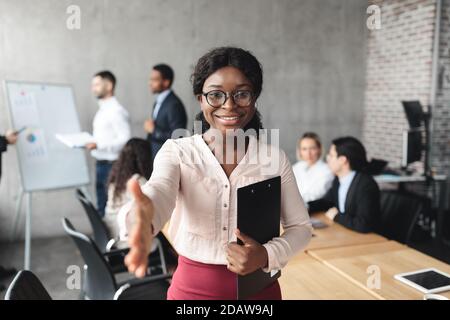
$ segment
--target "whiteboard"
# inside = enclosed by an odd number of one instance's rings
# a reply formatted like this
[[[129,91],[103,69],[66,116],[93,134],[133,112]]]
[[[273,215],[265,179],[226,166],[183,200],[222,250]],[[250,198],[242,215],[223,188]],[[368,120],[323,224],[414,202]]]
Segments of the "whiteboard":
[[[84,149],[73,149],[69,148],[55,138],[56,133],[76,133],[81,131],[75,104],[73,91],[71,86],[65,85],[11,81],[5,81],[4,85],[6,98],[12,127],[17,130],[27,127],[24,131],[20,133],[16,147],[21,177],[22,186],[25,192],[75,187],[89,184],[89,172]]]

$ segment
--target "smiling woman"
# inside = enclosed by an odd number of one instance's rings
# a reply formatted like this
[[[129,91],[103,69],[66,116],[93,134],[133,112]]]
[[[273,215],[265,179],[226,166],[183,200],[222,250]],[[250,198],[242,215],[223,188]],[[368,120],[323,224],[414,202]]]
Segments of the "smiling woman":
[[[212,50],[207,54],[202,57],[198,61],[191,79],[193,87],[193,93],[197,98],[201,106],[201,111],[196,116],[196,120],[202,121],[202,133],[204,133],[211,127],[210,123],[218,124],[218,129],[223,131],[227,129],[242,128],[246,131],[253,128],[258,136],[259,130],[263,128],[260,115],[256,108],[256,102],[262,90],[263,78],[263,74],[262,67],[254,56],[243,50],[235,48],[223,47]],[[235,108],[230,111],[229,106],[235,104],[241,108]],[[233,90],[227,93],[226,88]]]
[[[130,271],[142,277],[145,273],[152,239],[170,218],[169,235],[179,255],[179,263],[168,292],[168,299],[224,299],[231,300],[237,298],[237,275],[245,275],[261,269],[265,272],[281,270],[292,256],[307,245],[311,237],[311,226],[307,211],[299,193],[290,163],[285,153],[276,146],[263,143],[257,134],[262,127],[260,116],[256,109],[256,102],[262,90],[262,69],[257,59],[249,52],[240,48],[225,47],[212,50],[199,59],[192,77],[193,91],[199,103],[201,111],[197,118],[202,121],[202,133],[179,139],[169,139],[158,153],[154,161],[154,171],[148,183],[141,188],[136,181],[130,180],[129,189],[136,200],[122,208],[123,214],[135,220],[129,238],[130,252],[125,261]],[[281,175],[281,222],[284,232],[281,236],[261,244],[237,230],[237,188]],[[250,297],[250,299],[281,299],[280,287],[277,281]],[[236,132],[245,132],[254,128],[256,135],[244,135],[244,153],[229,137],[234,137]],[[270,156],[263,161],[259,154],[260,150],[265,150]],[[267,173],[265,165],[275,169]],[[211,149],[213,142],[217,146]],[[236,242],[241,239],[242,245]],[[219,159],[227,159],[226,163]]]

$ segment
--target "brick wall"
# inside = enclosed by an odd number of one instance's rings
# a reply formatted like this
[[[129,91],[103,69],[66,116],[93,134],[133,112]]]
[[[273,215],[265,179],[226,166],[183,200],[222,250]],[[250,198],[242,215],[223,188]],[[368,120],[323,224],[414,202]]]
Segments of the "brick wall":
[[[381,9],[381,29],[369,31],[369,35],[367,51],[367,64],[365,106],[365,115],[363,129],[363,139],[368,151],[369,157],[381,158],[388,160],[391,167],[399,167],[401,162],[402,142],[402,131],[408,128],[401,101],[405,100],[420,100],[423,105],[429,105],[431,85],[433,42],[436,0],[387,0],[385,1],[369,1],[369,4],[378,4]],[[423,165],[418,165],[419,169],[423,169]]]

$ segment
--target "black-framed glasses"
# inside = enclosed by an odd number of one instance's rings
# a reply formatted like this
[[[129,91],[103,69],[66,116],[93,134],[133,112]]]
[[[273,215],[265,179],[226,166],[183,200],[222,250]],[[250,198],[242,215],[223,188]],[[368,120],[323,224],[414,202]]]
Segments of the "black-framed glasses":
[[[227,93],[221,90],[213,90],[202,94],[206,99],[208,104],[213,107],[216,108],[222,107],[231,96],[236,105],[240,107],[247,107],[251,105],[253,98],[253,92],[249,90],[239,90],[229,93]]]

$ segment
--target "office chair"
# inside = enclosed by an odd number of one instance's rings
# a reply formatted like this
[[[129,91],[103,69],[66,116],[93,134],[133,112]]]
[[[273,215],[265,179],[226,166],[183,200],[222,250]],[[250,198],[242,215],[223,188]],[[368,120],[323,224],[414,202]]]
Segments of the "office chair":
[[[80,189],[76,189],[76,196],[82,205],[86,214],[87,214],[89,220],[93,231],[93,238],[96,244],[105,255],[113,269],[113,273],[125,272],[127,271],[123,261],[129,250],[129,248],[117,249],[115,247],[118,239],[112,239],[105,224],[94,205]],[[155,270],[160,269],[163,274],[168,274],[167,265],[161,241],[156,236],[152,244],[151,253],[152,259],[149,260],[149,267]],[[155,254],[157,251],[158,255]]]
[[[85,262],[85,269],[83,285],[84,298],[90,300],[109,300],[114,299],[123,300],[127,299],[144,300],[164,300],[169,286],[167,279],[171,278],[171,274],[165,274],[153,276],[149,276],[142,279],[132,279],[128,281],[117,283],[111,267],[93,240],[87,236],[75,230],[73,226],[67,218],[62,218],[63,227],[66,232],[73,240]]]
[[[92,203],[80,189],[76,189],[76,196],[82,205],[87,216],[90,222],[93,232],[93,238],[99,248],[102,252],[106,252],[111,250],[114,245],[115,241],[111,239],[107,228],[97,210]]]
[[[10,285],[6,293],[4,300],[52,300],[48,292],[45,288],[41,282],[31,271],[25,270],[20,270],[17,274]]]
[[[413,231],[423,207],[423,200],[419,197],[396,191],[386,191],[382,190],[380,194],[381,204],[381,218],[380,233],[389,239],[393,239],[406,244],[410,242]]]

